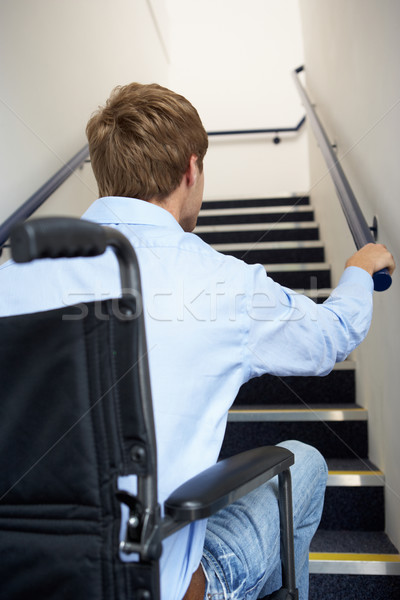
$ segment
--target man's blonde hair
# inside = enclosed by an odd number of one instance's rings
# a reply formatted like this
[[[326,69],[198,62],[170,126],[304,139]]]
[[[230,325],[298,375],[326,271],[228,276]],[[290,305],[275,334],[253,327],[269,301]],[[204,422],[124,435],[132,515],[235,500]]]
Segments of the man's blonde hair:
[[[203,166],[202,162],[208,146],[208,138],[196,109],[184,97],[156,84],[143,85],[138,83],[132,83],[125,86],[115,88],[105,106],[100,108],[90,119],[86,128],[92,165],[99,189],[100,196],[116,196],[133,197],[145,200],[155,199],[162,200],[177,188],[189,164],[190,156],[194,154],[198,157],[197,164],[201,173]]]

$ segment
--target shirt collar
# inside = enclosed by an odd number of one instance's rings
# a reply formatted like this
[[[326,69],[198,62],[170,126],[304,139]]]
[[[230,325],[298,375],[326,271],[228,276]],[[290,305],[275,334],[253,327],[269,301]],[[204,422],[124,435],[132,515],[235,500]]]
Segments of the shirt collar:
[[[181,227],[174,217],[166,210],[161,207],[139,199],[124,197],[103,197],[96,200],[83,215],[83,218],[100,223],[104,225],[129,224],[150,225],[177,229],[182,231]]]

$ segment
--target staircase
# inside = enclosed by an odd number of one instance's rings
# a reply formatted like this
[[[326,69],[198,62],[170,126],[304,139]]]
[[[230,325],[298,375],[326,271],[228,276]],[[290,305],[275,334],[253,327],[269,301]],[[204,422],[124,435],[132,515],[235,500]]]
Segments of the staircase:
[[[297,439],[317,447],[328,461],[329,473],[324,511],[319,529],[312,543],[310,557],[310,600],[400,599],[400,556],[384,532],[384,474],[368,460],[367,411],[355,403],[355,362],[350,358],[341,363],[326,377],[277,377],[265,375],[250,381],[241,388],[231,411],[221,457],[226,457],[253,447],[277,443],[286,439]],[[318,302],[323,302],[329,294],[331,285],[330,267],[325,261],[323,244],[319,239],[319,230],[307,195],[264,199],[209,200],[203,203],[195,233],[220,252],[238,257],[247,262],[264,264],[270,276],[283,285],[304,293]]]

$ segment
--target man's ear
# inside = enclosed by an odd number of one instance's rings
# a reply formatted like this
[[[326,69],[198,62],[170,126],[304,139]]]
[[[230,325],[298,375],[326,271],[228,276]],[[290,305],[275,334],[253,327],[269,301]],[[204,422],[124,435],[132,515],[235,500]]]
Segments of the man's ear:
[[[196,182],[198,176],[197,157],[196,155],[192,154],[190,157],[189,164],[185,174],[186,183],[188,187],[192,187]]]

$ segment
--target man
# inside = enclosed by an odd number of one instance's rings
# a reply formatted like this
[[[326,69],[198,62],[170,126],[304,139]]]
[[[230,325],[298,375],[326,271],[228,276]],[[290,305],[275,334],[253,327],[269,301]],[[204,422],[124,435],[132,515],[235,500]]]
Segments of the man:
[[[328,373],[336,362],[342,360],[364,339],[370,324],[372,308],[372,273],[384,267],[394,270],[393,256],[381,245],[368,245],[350,258],[339,285],[324,305],[317,305],[301,295],[294,295],[268,278],[262,265],[249,266],[234,258],[217,253],[192,233],[201,205],[204,184],[203,159],[207,149],[207,136],[196,111],[185,98],[157,85],[133,84],[115,89],[106,105],[90,119],[87,128],[92,164],[101,197],[86,211],[84,218],[115,227],[127,236],[137,252],[141,271],[159,459],[159,493],[161,502],[180,484],[216,462],[222,444],[228,411],[240,386],[250,378],[267,372],[278,375],[322,375]],[[279,533],[276,482],[271,481],[206,522],[192,524],[165,541],[161,563],[161,590],[163,600],[252,599],[264,596],[280,586]],[[100,258],[41,262],[19,268],[18,275],[30,291],[29,298],[21,295],[15,267],[7,265],[0,273],[5,292],[0,300],[0,314],[34,311],[119,294],[119,274],[111,252]],[[302,600],[308,597],[308,547],[320,520],[326,479],[326,465],[318,451],[298,442],[283,443],[295,453],[296,463],[292,470],[297,582]],[[42,272],[46,275],[39,290],[35,284]],[[120,486],[130,490],[132,483],[128,477]]]

